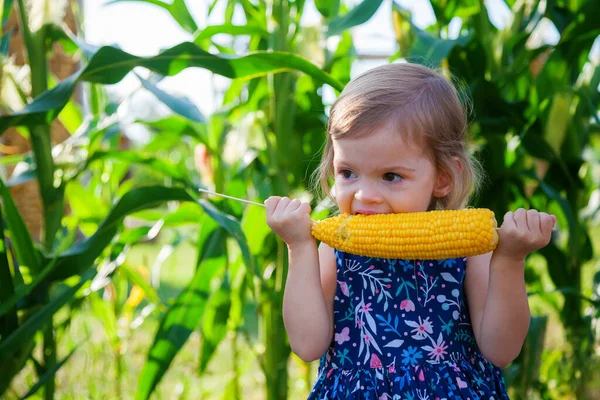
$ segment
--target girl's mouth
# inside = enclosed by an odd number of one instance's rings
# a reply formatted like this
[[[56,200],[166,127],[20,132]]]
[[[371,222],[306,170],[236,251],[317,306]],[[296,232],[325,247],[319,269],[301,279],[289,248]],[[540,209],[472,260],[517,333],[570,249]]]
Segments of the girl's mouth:
[[[368,210],[357,210],[356,209],[355,214],[360,214],[369,215],[376,214],[379,212]]]

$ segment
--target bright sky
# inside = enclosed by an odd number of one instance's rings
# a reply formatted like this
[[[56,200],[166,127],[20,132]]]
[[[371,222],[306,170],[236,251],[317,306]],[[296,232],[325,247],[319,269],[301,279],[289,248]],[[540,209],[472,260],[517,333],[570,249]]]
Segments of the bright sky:
[[[83,0],[85,12],[85,26],[84,31],[88,42],[96,45],[115,44],[127,52],[141,56],[155,55],[161,50],[191,39],[191,35],[180,28],[166,11],[156,6],[142,2],[128,2],[106,5],[107,0]],[[212,102],[214,86],[222,87],[227,85],[227,79],[213,76],[207,71],[196,68],[190,68],[173,77],[167,77],[159,85],[162,89],[174,94],[186,96],[196,104],[205,115],[211,113],[216,105]],[[353,29],[355,44],[359,52],[391,55],[396,51],[391,18],[391,0],[385,0],[378,11],[370,21]],[[199,27],[223,22],[223,10],[214,10],[210,21],[206,21],[208,0],[186,0],[188,7]],[[415,22],[418,26],[425,27],[434,21],[434,16],[428,1],[399,0],[400,4],[412,11]],[[490,10],[490,18],[495,25],[500,27],[504,25],[510,12],[502,0],[485,0]],[[119,94],[131,92],[132,89],[140,86],[139,82],[130,74],[126,79],[111,88],[113,92]],[[307,0],[302,21],[306,24],[319,24],[319,15],[312,0]],[[141,91],[136,95],[135,103],[146,103],[154,97],[150,94]],[[365,62],[354,67],[353,75],[378,64]],[[166,112],[159,106],[146,108],[147,117],[152,117],[153,113]],[[244,21],[234,21],[240,24]]]

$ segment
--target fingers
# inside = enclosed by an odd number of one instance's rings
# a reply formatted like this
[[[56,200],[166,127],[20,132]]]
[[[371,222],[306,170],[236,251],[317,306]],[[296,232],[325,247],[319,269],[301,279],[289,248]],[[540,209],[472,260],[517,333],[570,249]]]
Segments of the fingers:
[[[297,199],[291,199],[287,197],[271,196],[264,203],[266,207],[268,217],[269,216],[276,215],[280,215],[286,213],[290,213],[295,211],[299,211],[303,213],[311,213],[311,208],[308,202],[302,202]]]
[[[522,208],[518,208],[514,213],[514,217],[515,225],[519,228],[527,228],[527,211]]]
[[[267,214],[273,214],[274,211],[278,204],[281,199],[281,197],[277,196],[272,196],[267,199],[264,203],[266,207]]]
[[[281,198],[276,207],[274,212],[277,213],[281,213],[286,210],[291,201],[292,200],[286,197],[282,197],[284,198]]]
[[[290,201],[287,208],[287,211],[293,211],[297,210],[300,206],[301,205],[301,201],[297,199],[294,199]]]
[[[291,247],[294,243],[309,241],[315,241],[310,232],[312,224],[310,217],[310,213],[311,209],[309,203],[304,203],[297,199],[293,200],[287,197],[272,196],[265,201],[266,211],[266,222],[269,227]]]
[[[534,235],[541,236],[542,232],[540,224],[540,214],[537,210],[531,209],[527,211],[526,212],[526,218],[527,226],[530,232]]]
[[[547,245],[550,241],[553,227],[556,221],[556,216],[543,212],[539,212],[534,209],[527,210],[520,208],[513,212],[506,212],[503,223],[499,232],[505,243],[510,243],[510,247],[520,248],[527,253],[534,251]]]
[[[540,215],[540,230],[543,237],[546,242],[549,242],[551,237],[553,228],[556,221],[556,216],[552,215],[542,212]]]
[[[527,210],[519,209],[515,213],[515,219],[517,227],[526,227],[532,235],[541,236],[546,237],[550,235],[556,220],[556,216],[543,212],[539,212],[534,209]]]
[[[507,229],[512,228],[514,228],[516,225],[514,217],[514,213],[509,211],[504,216],[502,226],[501,228]]]

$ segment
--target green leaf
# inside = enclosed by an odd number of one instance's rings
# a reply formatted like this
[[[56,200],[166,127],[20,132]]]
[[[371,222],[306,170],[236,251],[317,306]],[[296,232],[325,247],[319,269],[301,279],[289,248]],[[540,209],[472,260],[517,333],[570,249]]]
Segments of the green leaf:
[[[90,269],[85,272],[77,284],[67,289],[30,317],[24,322],[10,335],[0,341],[0,361],[4,361],[14,354],[26,343],[33,337],[33,335],[51,320],[54,314],[65,305],[71,302],[79,289],[89,280],[94,276],[96,270]]]
[[[13,166],[23,161],[24,162],[29,162],[27,161],[26,161],[28,157],[24,154],[14,154],[12,155],[3,155],[3,156],[0,160],[0,166]],[[7,185],[10,187],[10,184]]]
[[[464,19],[476,14],[480,11],[479,3],[478,0],[430,0],[430,3],[436,18],[438,26],[447,26],[453,17],[458,17]]]
[[[206,27],[197,33],[193,40],[193,43],[200,45],[209,40],[215,35],[220,34],[227,34],[232,36],[245,35],[249,35],[254,37],[259,36],[259,37],[268,38],[269,32],[257,25],[251,24],[243,25],[224,24],[220,25],[212,25]]]
[[[471,37],[470,35],[465,35],[455,39],[440,39],[433,36],[427,32],[414,27],[417,34],[417,38],[411,51],[411,57],[419,57],[424,59],[425,63],[438,67],[443,59],[447,58],[452,49],[457,46],[465,46],[469,41]]]
[[[26,342],[22,343],[20,348],[10,357],[6,360],[0,360],[0,371],[3,371],[0,375],[0,394],[4,394],[10,386],[15,376],[24,368],[27,361],[30,357],[36,344],[33,337]]]
[[[240,399],[242,398],[239,392],[239,376],[234,373],[227,383],[224,390],[221,400]]]
[[[314,3],[317,9],[321,15],[327,19],[330,19],[337,16],[339,11],[340,0],[315,0]]]
[[[54,280],[64,279],[77,274],[91,266],[113,239],[124,217],[135,212],[151,208],[168,201],[195,201],[184,188],[171,188],[159,186],[151,186],[134,189],[126,193],[113,208],[99,226],[95,233],[59,256],[56,269],[50,274],[49,279]],[[238,221],[217,209],[210,203],[204,200],[199,200],[200,205],[208,215],[224,227],[237,242],[240,247],[244,261],[250,273],[254,272],[258,277],[246,239]]]
[[[260,276],[259,272],[255,269],[254,261],[245,236],[238,221],[214,207],[212,204],[205,200],[199,200],[205,212],[221,225],[235,239],[239,246],[241,251],[243,260],[247,267],[248,271],[258,277]],[[252,276],[249,277],[252,283]]]
[[[542,180],[532,174],[525,173],[524,175],[529,176],[538,181],[541,189],[549,198],[555,200],[560,206],[567,220],[569,236],[569,246],[572,251],[579,248],[578,244],[579,240],[578,233],[580,229],[577,218],[568,200],[565,198],[555,189]]]
[[[4,0],[2,6],[0,10],[0,32],[4,31],[4,28],[11,14],[13,7],[13,0]]]
[[[216,291],[212,293],[208,301],[202,323],[201,344],[199,366],[199,373],[202,374],[205,372],[209,362],[221,341],[224,339],[227,332],[227,324],[232,304],[231,293],[231,289],[226,272],[221,287]]]
[[[155,56],[146,58],[134,56],[119,49],[107,46],[100,48],[83,69],[72,75],[50,90],[44,92],[18,113],[0,117],[0,133],[4,132],[9,126],[47,124],[53,120],[69,100],[78,81],[83,81],[106,84],[113,84],[119,82],[135,67],[144,67],[165,76],[172,76],[189,67],[199,67],[232,79],[249,79],[274,73],[296,70],[306,73],[317,80],[330,85],[335,89],[342,91],[343,85],[315,65],[296,54],[283,52],[256,52],[241,56],[216,55],[207,52],[192,43],[185,42],[166,50]]]
[[[70,100],[61,111],[58,116],[58,118],[70,134],[73,135],[80,127],[83,123],[82,111],[79,105],[72,100]]]
[[[39,255],[32,238],[12,198],[8,189],[0,178],[0,196],[3,201],[3,207],[7,225],[10,232],[17,259],[19,263],[20,267],[26,267],[30,269],[32,275],[34,276],[41,270]]]
[[[198,222],[202,217],[204,213],[196,204],[189,203],[187,204],[181,204],[177,210],[163,217],[164,222],[165,226],[172,227],[192,224],[197,225]]]
[[[58,42],[62,45],[63,51],[67,54],[72,55],[80,49],[79,43],[82,39],[78,39],[78,42],[74,41],[75,37],[71,37],[62,27],[52,24],[46,24],[46,39],[53,43]]]
[[[93,189],[86,189],[79,181],[72,181],[67,184],[66,191],[67,197],[69,200],[69,204],[73,213],[78,219],[83,220],[101,221],[104,216],[108,213],[108,205],[105,200],[96,194]]]
[[[91,266],[113,239],[124,217],[135,212],[154,207],[167,201],[195,201],[183,188],[170,188],[159,186],[151,186],[134,189],[124,195],[112,209],[99,226],[97,231],[92,235],[62,254],[58,258],[58,266],[49,277],[50,280],[59,280],[78,274]]]
[[[327,36],[332,36],[337,35],[348,29],[366,22],[373,16],[384,0],[363,0],[360,4],[355,7],[346,14],[338,17],[330,21],[327,32]]]
[[[158,133],[165,131],[169,131],[172,135],[181,136],[190,136],[199,139],[199,133],[194,127],[198,125],[178,115],[172,115],[161,119],[152,121],[135,121],[144,124],[152,130]]]
[[[0,55],[6,57],[8,56],[10,41],[14,28],[11,28],[8,32],[3,35],[0,36]]]
[[[521,138],[521,144],[526,151],[534,157],[549,161],[556,160],[557,156],[553,148],[542,135],[538,132],[536,133],[534,129],[530,128],[525,132]]]
[[[201,225],[198,243],[199,252],[196,272],[190,283],[176,299],[163,318],[139,378],[136,399],[148,399],[174,358],[202,319],[210,293],[210,284],[214,276],[225,267],[226,261],[224,250],[225,230],[214,221],[206,217],[200,221]]]
[[[20,285],[15,288],[13,295],[2,300],[0,307],[0,318],[9,312],[12,307],[16,306],[19,301],[23,299],[28,295],[42,282],[43,282],[50,272],[52,272],[56,267],[56,258],[47,265],[44,268],[39,274],[37,274],[31,283],[27,285]]]
[[[88,296],[88,300],[91,306],[94,316],[99,319],[103,327],[103,331],[106,338],[113,348],[118,345],[120,339],[119,338],[117,323],[117,318],[112,302],[105,301],[97,291]]]
[[[119,271],[123,273],[129,282],[140,287],[144,291],[145,295],[151,303],[158,304],[160,303],[160,299],[155,289],[144,279],[140,273],[127,265],[123,264],[124,265],[119,266]]]
[[[7,240],[4,234],[4,220],[2,210],[0,206],[0,337],[4,337],[14,331],[18,326],[18,320],[17,311],[15,307],[16,301],[10,304],[8,300],[14,297],[14,289],[13,280],[8,259],[8,247],[6,241]],[[10,312],[10,314],[6,316],[4,315]],[[17,301],[21,298],[18,296]]]
[[[416,35],[414,42],[409,41],[405,38],[398,38],[406,48],[402,48],[403,56],[410,55],[411,62],[412,61],[438,67],[443,59],[447,58],[452,50],[457,46],[464,47],[471,40],[471,34],[461,36],[456,39],[442,39],[431,34],[417,27],[412,20],[407,17],[410,13],[394,1],[392,6],[393,8],[393,13],[397,14],[396,18],[400,18],[404,23],[408,22],[410,25],[410,34]],[[406,36],[409,32],[402,32]]]
[[[133,151],[123,150],[116,150],[112,151],[96,151],[87,161],[88,165],[99,160],[116,160],[134,164],[141,164],[161,173],[177,181],[182,183],[187,181],[183,171],[180,170],[178,166],[158,158],[154,155],[148,155]]]
[[[185,97],[179,97],[168,93],[160,89],[151,82],[143,78],[136,74],[136,75],[144,87],[156,96],[159,100],[176,113],[184,117],[193,121],[202,123],[206,122],[205,118],[200,111],[190,100]]]
[[[169,11],[174,18],[183,29],[192,34],[198,30],[198,27],[188,9],[186,5],[184,0],[173,0],[171,5]]]
[[[600,34],[600,25],[597,18],[600,12],[600,2],[592,0],[588,0],[577,12],[561,34],[561,37],[558,46],[574,46],[578,49],[584,46],[589,46]]]
[[[246,207],[242,220],[242,229],[248,239],[248,245],[251,253],[256,255],[262,251],[264,241],[271,231],[269,227],[266,223],[266,213],[265,208],[259,207]]]
[[[59,362],[49,367],[49,369],[40,377],[38,381],[21,399],[22,400],[26,399],[33,395],[43,386],[50,380],[53,378],[58,371],[71,357],[79,347],[80,347],[81,343],[77,344],[65,358]]]

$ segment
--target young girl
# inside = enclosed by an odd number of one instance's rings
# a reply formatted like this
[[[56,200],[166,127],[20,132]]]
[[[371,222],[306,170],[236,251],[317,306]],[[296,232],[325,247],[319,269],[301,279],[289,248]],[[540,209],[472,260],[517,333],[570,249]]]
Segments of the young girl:
[[[499,232],[499,245],[493,253],[473,257],[442,260],[404,260],[368,258],[335,250],[322,243],[318,248],[311,234],[310,205],[288,198],[272,197],[266,200],[267,223],[287,244],[289,252],[289,270],[283,302],[284,321],[293,352],[308,362],[321,358],[318,379],[308,399],[508,399],[500,368],[508,364],[519,354],[528,329],[530,317],[524,279],[524,258],[549,242],[555,217],[546,213],[521,209],[506,214]],[[349,83],[331,109],[326,146],[319,172],[323,188],[330,196],[329,179],[334,179],[334,197],[340,212],[352,214],[401,213],[464,207],[477,180],[477,170],[466,148],[466,118],[455,89],[443,76],[423,66],[412,64],[390,64],[370,70]]]

